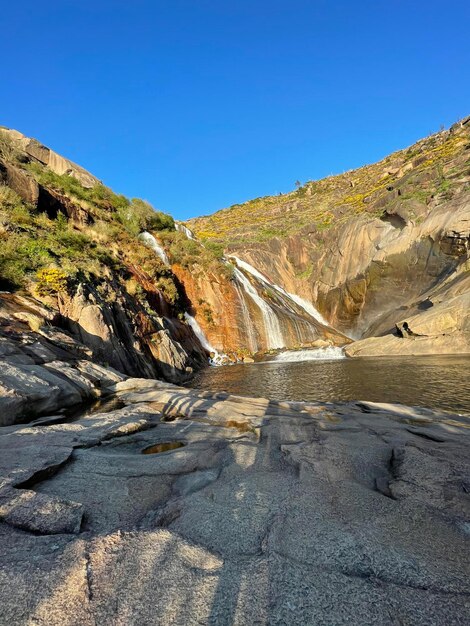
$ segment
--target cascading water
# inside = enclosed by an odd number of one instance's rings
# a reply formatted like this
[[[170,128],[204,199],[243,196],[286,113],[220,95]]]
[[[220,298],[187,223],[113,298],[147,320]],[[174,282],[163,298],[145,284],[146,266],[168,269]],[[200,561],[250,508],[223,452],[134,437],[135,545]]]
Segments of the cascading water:
[[[306,361],[329,360],[346,359],[343,348],[332,346],[323,348],[289,351],[276,355],[273,361],[284,362],[299,362]]]
[[[311,317],[315,319],[320,323],[326,326],[330,325],[321,314],[314,306],[314,305],[306,300],[295,294],[289,292],[285,292],[281,287],[277,287],[277,289],[284,293],[292,300],[308,313]]]
[[[244,290],[256,304],[261,311],[265,328],[267,344],[268,349],[275,349],[285,347],[285,342],[282,333],[278,318],[272,309],[261,297],[246,276],[236,267],[234,267],[234,277],[241,285]]]
[[[244,323],[244,328],[248,342],[248,348],[252,353],[256,353],[258,350],[258,344],[253,324],[246,301],[245,297],[245,293],[243,289],[238,280],[234,280],[234,285],[238,295],[241,306]]]
[[[147,246],[151,248],[162,261],[165,265],[169,266],[170,264],[168,257],[165,251],[161,245],[156,239],[153,235],[146,231],[144,231],[138,236]]]
[[[175,229],[180,232],[184,233],[187,238],[192,240],[196,240],[196,238],[191,230],[181,222],[175,222]]]
[[[286,291],[280,286],[272,282],[265,276],[250,264],[240,259],[234,255],[230,255],[231,258],[236,261],[237,265],[256,278],[268,286],[274,289],[294,302],[306,312],[311,317],[322,324],[328,326],[328,323],[314,306],[314,305],[297,295]]]
[[[219,353],[210,343],[204,333],[202,329],[196,319],[185,311],[184,316],[186,321],[191,328],[201,344],[208,352],[212,355],[209,361],[211,365],[222,365],[226,359],[224,354]]]

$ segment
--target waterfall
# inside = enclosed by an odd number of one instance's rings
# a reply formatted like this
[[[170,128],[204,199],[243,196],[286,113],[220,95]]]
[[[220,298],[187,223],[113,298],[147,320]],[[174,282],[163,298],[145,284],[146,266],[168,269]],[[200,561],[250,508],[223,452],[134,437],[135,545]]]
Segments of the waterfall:
[[[275,313],[271,308],[258,293],[246,276],[236,267],[234,267],[234,276],[236,279],[242,286],[244,290],[252,299],[261,311],[265,328],[268,349],[282,348],[285,344],[278,319]]]
[[[153,250],[162,261],[165,265],[169,266],[170,264],[168,257],[165,251],[161,245],[156,239],[153,235],[146,231],[143,231],[138,237],[149,247]]]
[[[304,361],[327,360],[337,360],[346,358],[344,352],[343,348],[332,346],[324,348],[310,349],[284,352],[277,355],[274,360],[278,362],[297,362]]]
[[[196,238],[191,230],[181,222],[175,222],[175,229],[180,232],[184,233],[187,238],[192,240],[196,240]]]
[[[225,359],[225,355],[220,353],[212,346],[208,340],[199,324],[195,318],[185,311],[184,316],[186,321],[191,328],[201,344],[207,352],[208,351],[212,356],[209,361],[211,365],[222,365]]]
[[[285,292],[288,296],[290,298],[309,314],[309,316],[313,318],[325,326],[329,326],[329,324],[313,304],[304,299],[297,295],[289,292]]]
[[[248,263],[240,259],[234,255],[230,255],[230,258],[234,259],[238,265],[250,274],[267,285],[285,296],[294,302],[299,306],[311,317],[322,324],[328,326],[328,323],[314,306],[314,305],[297,295],[286,291],[280,286],[272,282],[265,276],[255,268]]]
[[[258,352],[258,345],[253,325],[245,298],[245,294],[244,290],[240,287],[239,281],[235,280],[234,283],[241,305],[244,323],[244,328],[248,342],[249,350],[253,353]]]

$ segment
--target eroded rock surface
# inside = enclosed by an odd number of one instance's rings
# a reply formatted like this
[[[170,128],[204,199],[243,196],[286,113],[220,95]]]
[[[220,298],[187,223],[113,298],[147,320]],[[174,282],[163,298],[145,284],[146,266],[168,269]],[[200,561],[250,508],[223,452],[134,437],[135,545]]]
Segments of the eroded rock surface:
[[[205,365],[208,357],[189,327],[176,320],[172,321],[163,317],[147,319],[120,293],[113,304],[106,303],[97,293],[89,292],[80,284],[74,296],[62,295],[57,308],[47,307],[33,298],[9,293],[0,293],[0,427],[70,408],[106,395],[108,386],[131,376],[162,377],[173,382],[181,382],[189,377],[195,368]]]
[[[42,421],[0,429],[0,622],[12,624],[213,624],[429,624],[468,624],[470,609],[468,549],[470,542],[470,418],[409,407],[363,402],[338,404],[278,402],[191,390],[157,381],[127,378],[109,387],[125,407],[116,411],[86,415],[72,422]],[[141,454],[159,443],[163,453]]]

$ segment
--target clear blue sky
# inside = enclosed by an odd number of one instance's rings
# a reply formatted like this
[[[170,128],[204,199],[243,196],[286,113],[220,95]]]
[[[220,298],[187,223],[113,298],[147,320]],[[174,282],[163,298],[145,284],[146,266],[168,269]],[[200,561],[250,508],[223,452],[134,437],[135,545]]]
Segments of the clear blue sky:
[[[208,213],[231,204],[262,195],[290,191],[296,180],[305,181],[372,162],[470,113],[470,1],[384,0],[111,0],[28,0],[2,3],[1,70],[1,124],[18,129],[38,139],[92,171],[116,191],[144,198],[180,219]]]

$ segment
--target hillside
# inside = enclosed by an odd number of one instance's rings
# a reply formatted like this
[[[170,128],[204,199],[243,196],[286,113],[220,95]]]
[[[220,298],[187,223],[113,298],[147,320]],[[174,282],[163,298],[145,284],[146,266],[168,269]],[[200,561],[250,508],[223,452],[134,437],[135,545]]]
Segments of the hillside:
[[[2,293],[0,305],[0,335],[7,341],[16,341],[25,331],[35,333],[32,339],[41,342],[50,326],[64,331],[91,351],[94,361],[107,364],[128,375],[163,377],[176,382],[187,378],[193,370],[206,362],[207,356],[193,332],[182,320],[187,304],[183,291],[170,269],[139,238],[142,231],[166,233],[173,247],[186,238],[176,232],[173,218],[156,211],[146,202],[116,194],[83,169],[39,143],[13,131],[3,128],[0,132],[0,289]]]
[[[163,378],[175,382],[187,379],[211,357],[220,362],[247,360],[270,351],[303,347],[343,346],[358,338],[364,339],[347,348],[348,355],[456,353],[470,352],[470,274],[469,270],[470,212],[470,124],[468,119],[376,164],[317,182],[309,182],[290,194],[257,199],[190,222],[191,231],[139,198],[129,199],[110,190],[92,174],[33,139],[8,129],[0,129],[0,288],[2,336],[17,343],[9,348],[15,355],[19,338],[27,331],[39,343],[50,325],[91,351],[92,359],[128,375]],[[400,341],[392,334],[395,324],[407,321],[420,341]]]
[[[390,333],[395,323],[422,312],[418,325],[425,321],[421,333],[432,334],[468,328],[468,318],[449,321],[449,311],[444,315],[448,322],[440,324],[438,308],[426,313],[424,309],[458,297],[458,311],[468,308],[467,295],[469,291],[468,262],[470,227],[470,118],[466,118],[446,130],[431,136],[372,165],[318,181],[309,182],[288,194],[260,198],[224,209],[210,216],[189,220],[188,225],[203,242],[215,242],[254,266],[274,282],[314,303],[331,325],[356,338]]]
[[[309,234],[314,232],[325,235],[330,230],[363,216],[367,218],[385,218],[398,205],[407,207],[410,218],[419,221],[425,205],[432,208],[470,187],[470,119],[466,119],[449,129],[425,138],[408,148],[394,153],[377,163],[315,181],[306,182],[290,193],[261,197],[220,210],[214,214],[189,220],[188,224],[198,237],[205,241],[217,241],[228,247],[266,242],[274,238],[285,239],[298,233]]]

